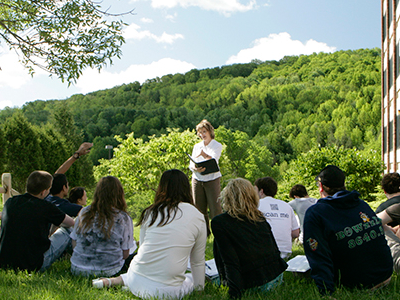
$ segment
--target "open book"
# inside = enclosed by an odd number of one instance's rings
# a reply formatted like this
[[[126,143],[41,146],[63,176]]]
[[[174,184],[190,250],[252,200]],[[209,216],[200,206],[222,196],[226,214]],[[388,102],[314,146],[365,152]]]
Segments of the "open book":
[[[204,175],[217,172],[220,170],[216,161],[214,158],[205,161],[199,162],[195,162],[193,158],[187,153],[186,153],[189,158],[196,166],[197,167],[204,167],[206,168],[205,171],[204,171],[199,174]]]

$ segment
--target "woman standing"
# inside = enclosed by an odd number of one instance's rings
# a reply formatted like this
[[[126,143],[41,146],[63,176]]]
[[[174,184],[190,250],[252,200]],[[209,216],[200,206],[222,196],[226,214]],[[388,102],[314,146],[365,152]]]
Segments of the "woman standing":
[[[277,285],[282,281],[283,273],[287,266],[284,260],[280,257],[280,253],[272,233],[271,228],[263,215],[258,209],[259,198],[252,184],[246,179],[239,178],[230,181],[221,194],[221,198],[223,207],[226,212],[217,216],[211,221],[211,225],[214,236],[214,256],[221,282],[229,288],[229,295],[233,298],[239,298],[245,289],[254,288],[260,291],[267,291]]]
[[[115,285],[126,285],[134,295],[145,299],[157,297],[161,299],[168,298],[181,298],[195,289],[203,289],[205,277],[205,259],[206,229],[204,217],[193,204],[188,178],[184,173],[178,170],[168,170],[163,173],[155,197],[154,203],[144,210],[137,225],[141,225],[140,236],[140,246],[137,254],[133,259],[127,272],[118,277],[93,280],[93,286],[100,288]],[[185,274],[190,257],[192,274]]]
[[[100,179],[96,187],[92,204],[82,209],[75,222],[74,228],[71,234],[72,243],[74,248],[71,260],[71,270],[73,274],[87,276],[93,275],[110,276],[114,275],[120,271],[129,255],[130,250],[136,248],[133,237],[133,224],[132,220],[126,211],[127,206],[125,201],[123,188],[120,181],[116,177],[108,176]]]
[[[218,199],[220,192],[220,182],[221,174],[220,172],[210,173],[206,175],[200,174],[205,171],[204,167],[197,168],[195,164],[191,161],[189,167],[192,171],[192,185],[194,200],[196,207],[205,215],[207,228],[209,228],[208,213],[207,207],[209,207],[211,219],[222,212]],[[214,129],[210,122],[203,120],[196,126],[197,135],[203,140],[201,142],[196,144],[193,149],[192,157],[197,163],[214,158],[218,162],[221,155],[222,145],[213,138],[215,138]]]

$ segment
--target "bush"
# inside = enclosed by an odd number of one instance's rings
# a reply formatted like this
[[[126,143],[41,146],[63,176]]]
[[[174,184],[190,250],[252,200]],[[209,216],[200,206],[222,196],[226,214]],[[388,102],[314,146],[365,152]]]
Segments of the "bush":
[[[315,189],[315,178],[326,165],[335,165],[341,168],[346,175],[346,179],[345,183],[348,190],[356,190],[361,194],[361,198],[367,201],[374,201],[375,197],[374,193],[377,186],[379,185],[384,168],[380,155],[377,151],[371,150],[366,150],[362,151],[354,149],[346,149],[343,147],[328,147],[324,148],[312,148],[309,152],[299,155],[297,159],[291,162],[283,177],[283,182],[280,186],[283,191],[288,194],[291,187],[296,184],[304,184],[309,191]],[[310,195],[315,195],[315,193],[310,192]]]

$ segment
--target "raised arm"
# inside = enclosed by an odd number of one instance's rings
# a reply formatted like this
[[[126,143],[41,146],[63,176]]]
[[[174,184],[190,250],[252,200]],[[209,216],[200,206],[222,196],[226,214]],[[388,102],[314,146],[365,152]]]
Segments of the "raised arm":
[[[90,149],[93,145],[93,143],[85,142],[81,144],[78,150],[61,165],[55,173],[58,174],[65,174],[75,161],[80,157],[89,153],[90,151]]]

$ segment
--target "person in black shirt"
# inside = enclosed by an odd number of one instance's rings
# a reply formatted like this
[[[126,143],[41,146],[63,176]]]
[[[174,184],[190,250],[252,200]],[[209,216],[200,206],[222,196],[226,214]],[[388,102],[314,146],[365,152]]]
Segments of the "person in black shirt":
[[[74,220],[70,217],[61,211],[54,205],[43,199],[48,195],[53,179],[52,175],[44,171],[33,171],[28,178],[26,189],[27,193],[9,198],[6,202],[2,211],[0,241],[0,268],[11,268],[16,270],[43,271],[47,269],[63,252],[70,242],[69,230],[64,227],[70,227],[74,225]],[[61,226],[49,239],[49,223],[56,225]]]
[[[280,257],[280,253],[273,235],[270,226],[263,215],[258,209],[259,198],[252,185],[247,179],[238,178],[230,181],[221,194],[222,206],[226,212],[217,216],[212,219],[211,226],[214,237],[214,246],[213,246],[215,261],[222,284],[228,286],[229,290],[229,294],[231,298],[240,298],[244,290],[252,288],[256,288],[260,291],[266,291],[279,284],[282,280],[282,275],[287,266],[286,262]]]

